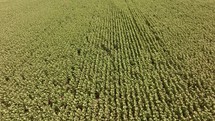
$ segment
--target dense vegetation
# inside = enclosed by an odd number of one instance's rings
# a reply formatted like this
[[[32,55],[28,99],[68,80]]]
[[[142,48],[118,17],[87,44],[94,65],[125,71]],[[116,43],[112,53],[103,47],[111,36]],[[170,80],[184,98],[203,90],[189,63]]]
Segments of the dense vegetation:
[[[2,121],[18,120],[22,121],[36,120],[100,120],[112,121],[123,120],[150,120],[167,120],[171,121],[178,120],[206,120],[211,121],[215,119],[215,0],[0,0],[0,119]]]

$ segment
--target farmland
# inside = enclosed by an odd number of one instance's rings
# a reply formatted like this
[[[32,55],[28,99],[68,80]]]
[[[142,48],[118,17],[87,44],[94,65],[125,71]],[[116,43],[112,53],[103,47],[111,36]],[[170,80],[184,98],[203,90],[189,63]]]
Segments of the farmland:
[[[0,0],[0,120],[4,121],[21,120],[19,121],[39,120],[92,121],[96,120],[101,121],[126,121],[130,120],[145,121],[159,121],[165,120],[172,121],[176,120],[195,121],[205,120],[212,121],[215,119],[215,0]]]

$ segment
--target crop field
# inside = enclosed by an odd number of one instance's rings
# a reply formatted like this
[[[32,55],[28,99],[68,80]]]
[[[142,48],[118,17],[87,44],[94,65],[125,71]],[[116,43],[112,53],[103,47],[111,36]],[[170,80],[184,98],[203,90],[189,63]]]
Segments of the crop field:
[[[215,121],[215,0],[0,0],[0,121],[72,121],[174,121],[178,120],[189,121]]]

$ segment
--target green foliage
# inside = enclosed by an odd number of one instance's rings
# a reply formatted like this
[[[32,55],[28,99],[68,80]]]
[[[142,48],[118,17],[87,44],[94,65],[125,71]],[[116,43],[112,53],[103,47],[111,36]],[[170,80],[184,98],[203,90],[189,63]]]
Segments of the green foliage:
[[[213,120],[215,111],[215,87],[214,83],[215,61],[215,46],[214,42],[215,36],[214,16],[215,2],[212,0],[164,0],[95,0],[17,0],[13,1],[7,0],[0,0],[0,117],[0,121],[13,120],[71,120],[78,121],[89,120],[126,121],[130,120],[145,121],[156,121],[165,120],[169,121],[180,120]]]

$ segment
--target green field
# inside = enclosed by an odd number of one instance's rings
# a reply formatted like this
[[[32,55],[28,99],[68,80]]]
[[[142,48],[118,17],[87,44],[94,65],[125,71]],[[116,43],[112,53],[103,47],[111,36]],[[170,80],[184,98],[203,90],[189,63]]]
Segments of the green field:
[[[0,0],[0,121],[50,121],[54,120],[59,121],[134,121],[174,121],[178,120],[191,121],[215,121],[215,0]]]

